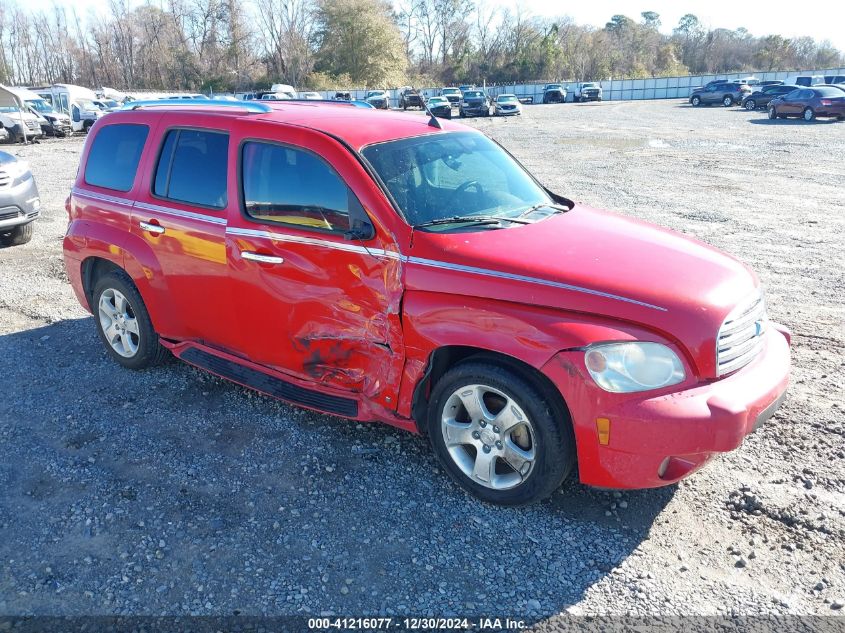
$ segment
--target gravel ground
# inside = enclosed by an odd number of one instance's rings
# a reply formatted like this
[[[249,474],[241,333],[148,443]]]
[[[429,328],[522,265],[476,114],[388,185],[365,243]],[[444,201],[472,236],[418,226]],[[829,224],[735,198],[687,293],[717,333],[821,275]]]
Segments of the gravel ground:
[[[481,119],[470,122],[500,141],[553,189],[579,200],[672,227],[741,257],[758,271],[767,288],[770,314],[794,331],[794,381],[785,404],[768,424],[737,449],[674,488],[620,493],[594,490],[570,481],[547,502],[525,509],[503,509],[476,502],[447,480],[423,439],[385,427],[353,423],[292,408],[178,363],[136,374],[108,361],[90,318],[77,304],[62,269],[61,242],[66,223],[65,203],[83,139],[50,141],[10,150],[30,161],[42,194],[45,211],[30,245],[0,250],[0,372],[5,386],[0,411],[0,614],[346,614],[520,615],[541,621],[538,628],[554,629],[566,614],[699,614],[703,615],[842,614],[845,601],[845,443],[843,439],[843,306],[845,122],[769,122],[763,114],[714,107],[701,109],[666,101],[528,107],[520,120]]]

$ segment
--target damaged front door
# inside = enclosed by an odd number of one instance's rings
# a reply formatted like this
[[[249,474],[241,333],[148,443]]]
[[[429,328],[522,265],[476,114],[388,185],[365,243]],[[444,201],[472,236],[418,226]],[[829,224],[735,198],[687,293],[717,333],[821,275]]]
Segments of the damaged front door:
[[[365,210],[371,192],[366,188],[357,192],[348,184],[367,175],[346,149],[330,138],[297,128],[282,131],[284,141],[248,136],[237,144],[241,215],[230,218],[226,240],[233,302],[239,317],[242,354],[254,361],[323,385],[363,393],[368,399],[394,409],[403,358],[399,311],[401,296],[400,258],[393,241],[378,232]]]

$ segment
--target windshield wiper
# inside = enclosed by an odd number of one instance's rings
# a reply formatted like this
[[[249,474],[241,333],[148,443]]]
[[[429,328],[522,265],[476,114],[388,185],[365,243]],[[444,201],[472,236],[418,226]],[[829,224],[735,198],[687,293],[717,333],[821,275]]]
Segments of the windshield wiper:
[[[522,218],[542,208],[549,208],[553,210],[553,214],[563,213],[570,209],[554,203],[541,203],[539,204],[535,204],[519,214],[516,218]]]
[[[434,219],[414,225],[415,228],[446,224],[465,223],[477,225],[484,225],[497,224],[502,221],[504,221],[521,224],[530,224],[530,221],[500,216],[456,216]]]

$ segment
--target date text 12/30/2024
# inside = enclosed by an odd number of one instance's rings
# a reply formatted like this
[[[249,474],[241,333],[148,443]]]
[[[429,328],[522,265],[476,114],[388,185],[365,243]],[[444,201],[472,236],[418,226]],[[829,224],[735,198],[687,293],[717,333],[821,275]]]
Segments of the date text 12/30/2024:
[[[438,630],[466,630],[470,629],[480,631],[523,630],[526,626],[525,621],[520,619],[492,617],[468,618],[409,617],[403,618],[379,617],[321,617],[308,619],[308,629],[314,631],[349,630],[421,630],[425,631]]]

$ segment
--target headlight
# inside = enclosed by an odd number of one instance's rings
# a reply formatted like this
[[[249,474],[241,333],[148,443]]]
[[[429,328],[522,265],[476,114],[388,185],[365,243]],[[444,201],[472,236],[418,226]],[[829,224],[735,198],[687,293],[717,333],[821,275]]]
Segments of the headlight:
[[[676,354],[665,345],[651,342],[624,342],[592,345],[588,347],[585,354],[585,363],[590,374],[598,386],[607,391],[617,393],[629,393],[661,388],[682,382],[685,378],[684,368]]]

